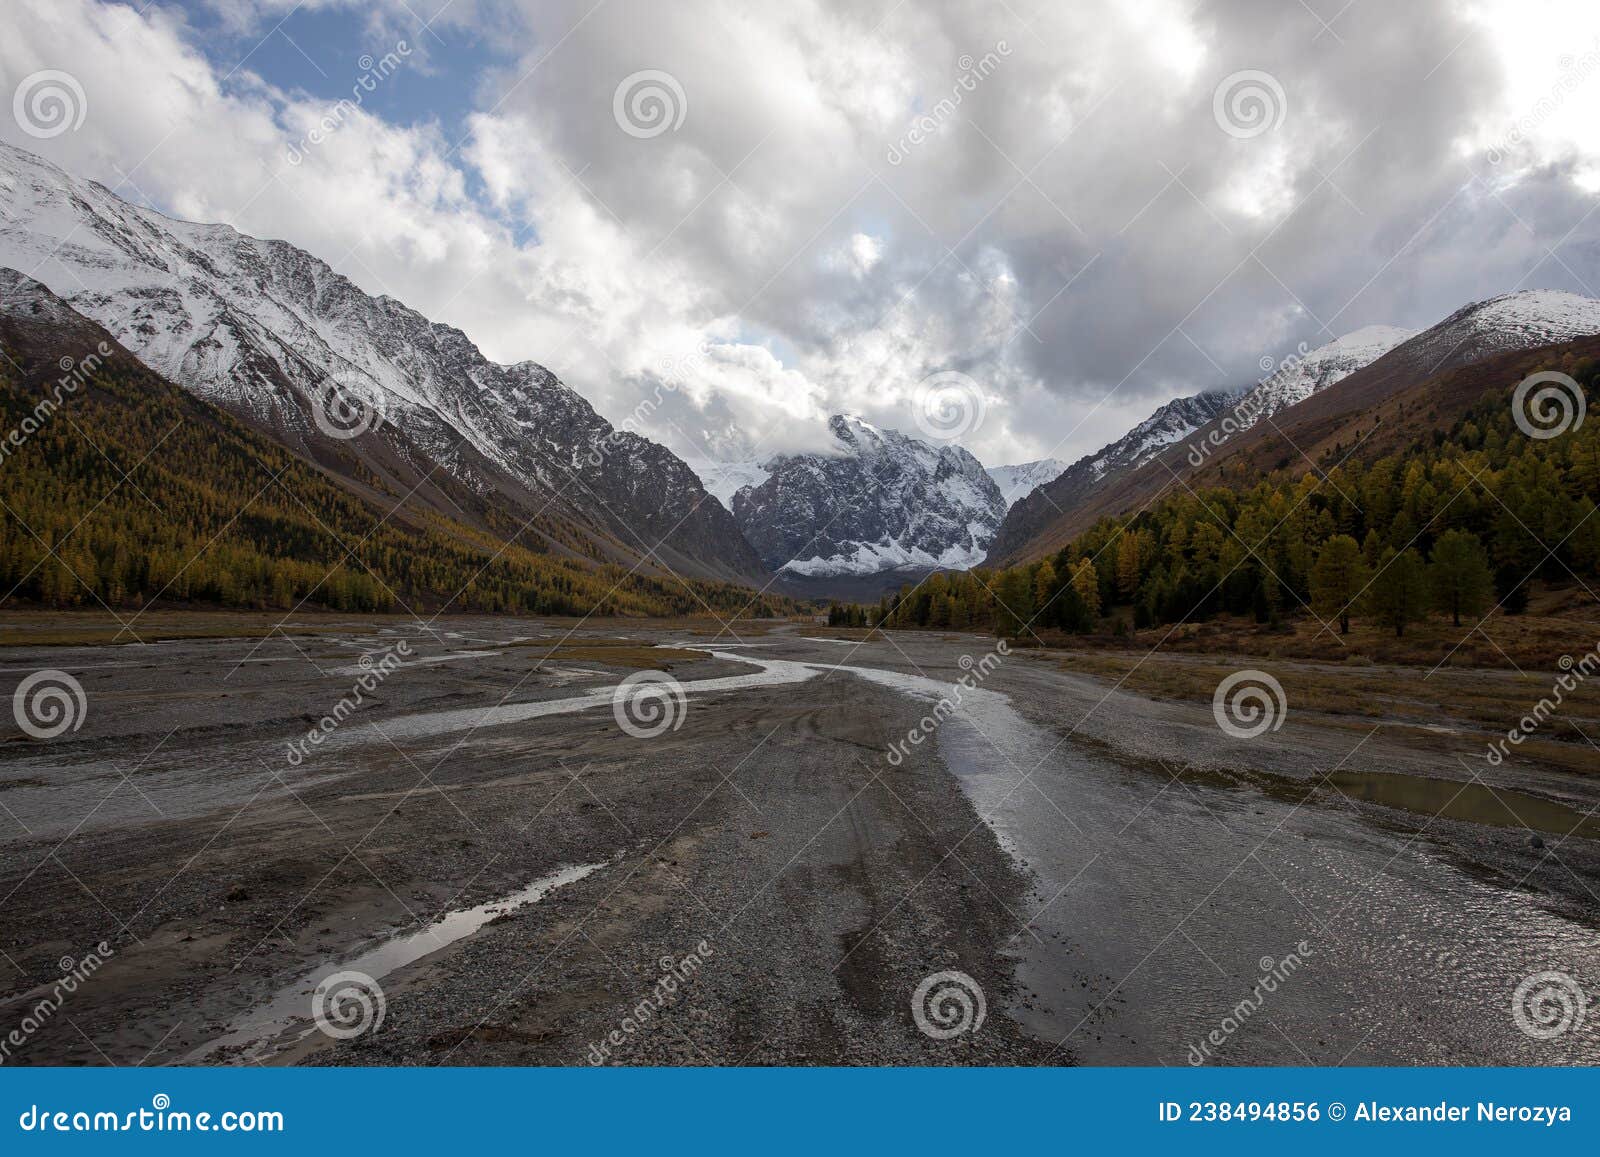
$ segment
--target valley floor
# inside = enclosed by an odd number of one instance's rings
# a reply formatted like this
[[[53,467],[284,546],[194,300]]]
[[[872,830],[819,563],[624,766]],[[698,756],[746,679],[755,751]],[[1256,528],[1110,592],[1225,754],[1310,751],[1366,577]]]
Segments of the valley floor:
[[[1431,708],[1423,673],[1300,662],[1281,729],[1244,741],[1217,728],[1201,658],[1160,653],[1163,686],[1108,666],[1104,653],[1000,652],[982,635],[897,632],[863,642],[792,622],[726,632],[705,624],[449,619],[422,632],[404,619],[306,618],[286,637],[246,618],[160,625],[172,641],[117,646],[73,621],[5,622],[4,690],[39,668],[66,670],[84,687],[81,731],[0,745],[0,1034],[37,1019],[7,1063],[686,1064],[978,1064],[1215,1063],[1595,1063],[1600,1057],[1596,1017],[1550,1040],[1520,1030],[1511,999],[1526,976],[1557,971],[1600,987],[1600,846],[1582,816],[1600,804],[1600,754],[1563,743],[1560,761],[1520,752],[1497,769],[1480,759],[1488,728]],[[312,1030],[313,986],[375,947],[391,949],[381,1025],[347,1040]],[[611,687],[648,667],[665,668],[687,691],[660,735],[630,735],[612,710]],[[963,972],[983,997],[984,1019],[947,1039],[920,1030],[911,1003],[919,984],[945,971]],[[104,940],[111,958],[44,1018],[33,1013],[63,972]],[[1361,713],[1342,711],[1332,691],[1347,679],[1391,681],[1408,702],[1382,702],[1358,681]],[[293,759],[288,747],[326,716],[349,714]],[[555,886],[521,907],[503,901],[538,880]],[[402,642],[412,653],[391,673],[382,662]],[[661,718],[640,707],[632,729],[648,731]]]

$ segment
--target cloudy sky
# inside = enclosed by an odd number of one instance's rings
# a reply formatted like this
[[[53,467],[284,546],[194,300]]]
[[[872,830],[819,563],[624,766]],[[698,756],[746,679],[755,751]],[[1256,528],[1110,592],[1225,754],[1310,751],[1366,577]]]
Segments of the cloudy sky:
[[[929,386],[961,382],[961,413],[933,417],[988,464],[1092,452],[1174,395],[1253,381],[1260,362],[1377,322],[1422,328],[1468,301],[1524,287],[1600,291],[1600,6],[1589,0],[1071,0],[796,0],[758,5],[730,0],[203,0],[122,5],[88,0],[6,0],[0,74],[8,98],[41,69],[70,73],[85,94],[82,124],[42,139],[0,114],[0,137],[168,213],[296,242],[360,284],[463,329],[495,360],[540,360],[620,422],[664,380],[675,386],[644,430],[687,456],[741,458],[817,443],[825,415],[842,409],[912,433],[928,424]]]

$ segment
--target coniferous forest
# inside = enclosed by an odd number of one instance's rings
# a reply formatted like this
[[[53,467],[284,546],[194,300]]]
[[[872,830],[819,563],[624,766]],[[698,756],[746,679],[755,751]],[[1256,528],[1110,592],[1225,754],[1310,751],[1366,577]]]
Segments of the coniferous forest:
[[[1252,616],[1260,623],[1311,614],[1343,632],[1362,617],[1398,635],[1430,615],[1469,625],[1494,607],[1513,615],[1525,609],[1531,584],[1593,584],[1600,576],[1600,518],[1592,517],[1600,490],[1600,420],[1582,424],[1557,438],[1542,440],[1526,436],[1514,422],[1508,391],[1489,391],[1448,428],[1365,463],[1356,454],[1322,473],[1279,469],[1248,488],[1173,488],[1142,512],[1100,521],[1052,556],[1005,569],[936,574],[871,606],[835,604],[828,617],[837,626],[986,628],[1013,638],[1052,630],[1081,634],[1200,621],[1221,613]],[[1559,366],[1583,386],[1592,402],[1600,386],[1600,362],[1578,357]]]
[[[377,508],[333,482],[311,464],[120,355],[107,361],[0,462],[0,589],[12,605],[29,602],[54,607],[141,606],[153,601],[263,609],[305,606],[357,612],[438,610],[572,615],[772,614],[786,602],[731,584],[689,580],[556,554],[539,537],[507,524],[502,537],[410,507],[395,510],[399,495]],[[51,364],[22,375],[17,361],[0,361],[0,428],[18,431],[50,388]]]

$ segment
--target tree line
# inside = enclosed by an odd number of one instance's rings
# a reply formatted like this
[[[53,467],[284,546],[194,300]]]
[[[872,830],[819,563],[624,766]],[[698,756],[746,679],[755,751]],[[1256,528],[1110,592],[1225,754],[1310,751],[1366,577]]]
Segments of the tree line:
[[[981,628],[1014,637],[1045,632],[1118,632],[1235,613],[1267,624],[1291,615],[1314,615],[1342,633],[1362,617],[1398,634],[1431,615],[1448,616],[1457,626],[1496,607],[1513,615],[1526,610],[1530,583],[1590,582],[1600,571],[1600,518],[1592,518],[1600,488],[1600,420],[1583,423],[1553,439],[1529,438],[1514,422],[1509,390],[1485,393],[1450,427],[1366,463],[1352,457],[1321,472],[1277,470],[1244,489],[1221,486],[1171,492],[1139,513],[1101,520],[1052,556],[1007,569],[935,574],[870,606],[835,604],[829,622],[849,626]],[[1591,398],[1600,390],[1600,363],[1568,354],[1555,368],[1572,376]]]
[[[439,609],[557,615],[677,615],[713,612],[761,617],[790,611],[791,600],[757,595],[738,584],[683,580],[555,554],[531,531],[516,542],[409,507],[388,517],[277,444],[121,357],[107,362],[0,463],[0,602],[30,602],[54,607],[144,605],[150,600],[285,610],[302,604],[350,612]],[[18,429],[35,406],[37,390],[0,358],[0,432]],[[558,540],[573,537],[556,524],[550,531]]]

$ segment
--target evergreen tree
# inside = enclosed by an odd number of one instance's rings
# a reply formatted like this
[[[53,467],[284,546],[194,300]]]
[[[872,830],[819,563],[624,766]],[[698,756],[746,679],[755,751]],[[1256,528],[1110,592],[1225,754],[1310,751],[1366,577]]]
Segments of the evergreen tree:
[[[1311,605],[1314,613],[1325,619],[1338,618],[1340,634],[1349,634],[1350,612],[1367,584],[1370,573],[1360,547],[1352,536],[1340,534],[1329,539],[1318,554],[1311,575]]]
[[[1476,536],[1464,530],[1449,530],[1440,536],[1433,549],[1429,575],[1436,606],[1442,611],[1449,613],[1455,626],[1460,627],[1462,614],[1479,615],[1489,604],[1492,581],[1487,555]]]
[[[1397,637],[1403,636],[1406,626],[1424,618],[1428,592],[1426,570],[1421,556],[1412,548],[1398,553],[1392,548],[1386,548],[1369,588],[1369,600],[1374,617],[1381,625],[1393,627]]]
[[[1137,591],[1140,577],[1140,545],[1137,534],[1125,530],[1118,541],[1116,560],[1116,583],[1118,596],[1125,601],[1132,601]]]
[[[1072,574],[1071,585],[1081,601],[1088,616],[1094,619],[1100,612],[1099,578],[1092,562],[1086,557],[1080,558]]]

